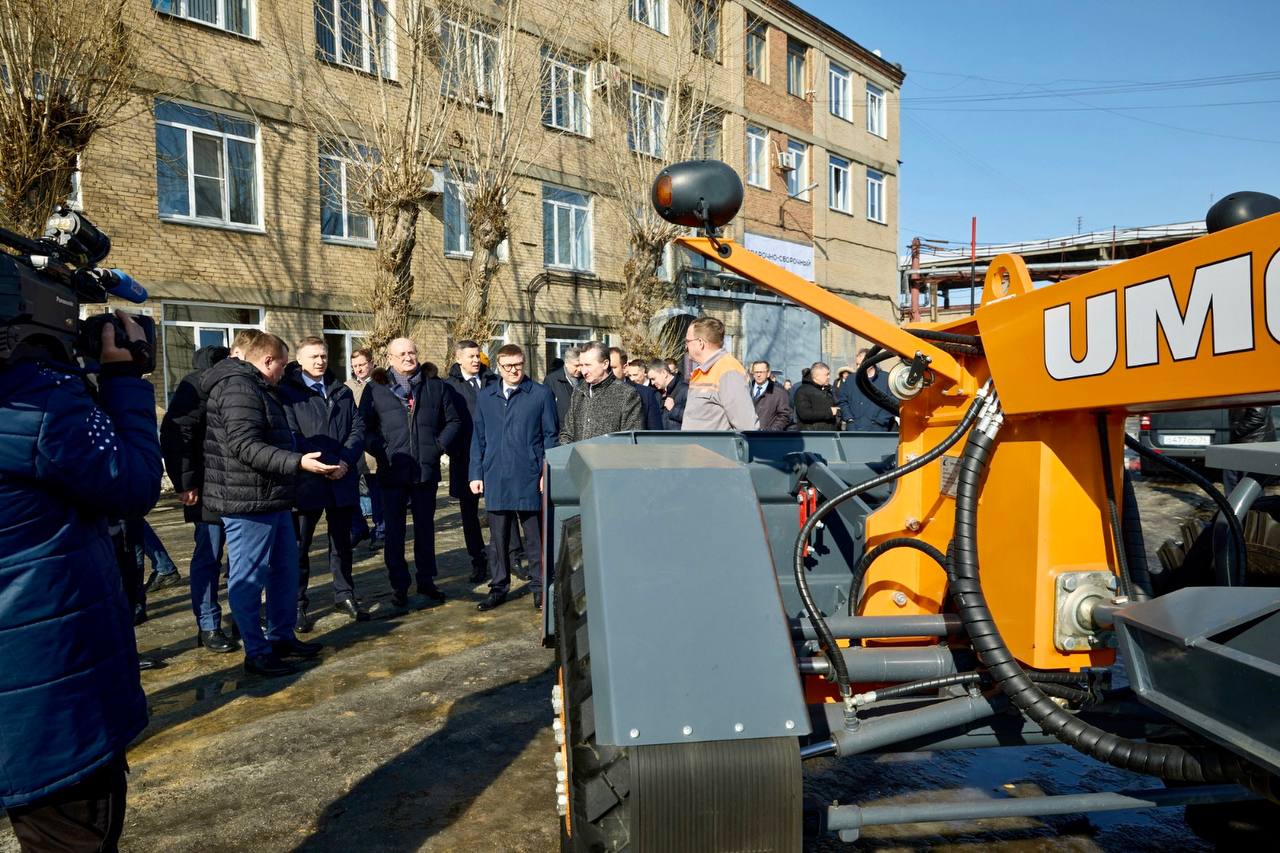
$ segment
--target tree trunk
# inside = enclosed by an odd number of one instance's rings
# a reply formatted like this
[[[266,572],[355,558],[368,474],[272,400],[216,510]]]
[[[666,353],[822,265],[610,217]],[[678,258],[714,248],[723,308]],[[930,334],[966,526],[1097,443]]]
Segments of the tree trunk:
[[[473,254],[469,262],[458,311],[449,327],[450,340],[446,345],[446,358],[452,358],[452,344],[460,340],[474,340],[483,345],[491,339],[493,331],[489,316],[489,297],[493,279],[498,267],[496,248],[492,250],[480,247]]]
[[[651,321],[655,314],[670,302],[673,290],[669,284],[657,277],[656,270],[662,259],[664,245],[633,240],[632,253],[624,265],[619,328],[624,347],[632,357],[649,359],[661,356],[658,338],[651,332]]]
[[[415,283],[412,272],[412,256],[416,241],[416,225],[420,212],[419,206],[411,202],[401,202],[380,213],[377,218],[378,236],[375,258],[376,267],[371,305],[373,312],[373,321],[369,342],[379,360],[385,355],[386,348],[391,340],[405,335],[409,327],[409,317]]]

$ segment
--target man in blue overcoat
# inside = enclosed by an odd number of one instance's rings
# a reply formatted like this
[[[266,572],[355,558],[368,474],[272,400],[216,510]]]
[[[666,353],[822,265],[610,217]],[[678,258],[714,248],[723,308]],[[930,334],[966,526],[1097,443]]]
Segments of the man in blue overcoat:
[[[470,455],[470,486],[473,493],[484,496],[490,531],[490,593],[477,607],[484,612],[502,604],[507,598],[512,570],[511,548],[517,535],[523,540],[524,556],[529,568],[535,610],[542,607],[541,489],[545,450],[558,445],[559,428],[554,393],[525,375],[525,356],[520,346],[509,344],[498,350],[497,365],[501,381],[485,387],[478,393]]]

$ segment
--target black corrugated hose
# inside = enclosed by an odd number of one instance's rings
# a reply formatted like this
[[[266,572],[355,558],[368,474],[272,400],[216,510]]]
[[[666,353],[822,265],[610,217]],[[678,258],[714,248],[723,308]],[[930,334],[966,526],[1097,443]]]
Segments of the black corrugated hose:
[[[852,596],[858,596],[866,572],[872,563],[883,553],[896,548],[908,548],[923,552],[937,563],[950,578],[951,570],[948,558],[938,549],[926,542],[908,537],[899,537],[884,541],[866,552],[853,570],[850,586]]]
[[[990,386],[989,382],[979,392],[961,420],[949,435],[935,447],[902,466],[855,485],[829,498],[816,509],[799,531],[793,553],[793,566],[796,585],[807,615],[831,664],[842,698],[848,700],[851,696],[848,671],[843,655],[839,652],[835,639],[812,596],[805,571],[805,548],[816,525],[840,503],[869,490],[891,482],[934,461],[961,439],[977,419],[988,399],[987,392]]]
[[[977,546],[977,509],[982,476],[988,464],[999,428],[998,420],[986,431],[985,422],[971,432],[960,462],[957,489],[955,529],[952,551],[953,578],[951,588],[957,611],[980,660],[1012,703],[1047,733],[1083,753],[1117,767],[1170,780],[1190,782],[1239,782],[1274,800],[1280,797],[1280,783],[1276,777],[1221,748],[1203,745],[1186,747],[1129,740],[1088,724],[1055,703],[1029,676],[1009,651],[996,626],[981,587]]]
[[[878,345],[872,346],[855,372],[855,382],[857,387],[869,400],[882,409],[896,416],[901,412],[899,402],[893,397],[884,393],[872,383],[866,373],[870,368],[883,362],[897,357],[896,353],[883,350]]]
[[[1116,553],[1122,594],[1134,601],[1148,600],[1152,597],[1150,577],[1146,569],[1146,553],[1135,554],[1132,564],[1120,522],[1114,485],[1108,426],[1106,413],[1099,412],[1096,416],[1105,489],[1107,499],[1111,532]]]

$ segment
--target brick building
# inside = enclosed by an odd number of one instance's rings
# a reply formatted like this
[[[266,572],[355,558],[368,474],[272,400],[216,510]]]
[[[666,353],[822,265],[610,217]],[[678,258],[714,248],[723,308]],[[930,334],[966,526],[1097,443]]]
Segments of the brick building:
[[[346,72],[406,61],[379,18],[395,0],[138,0],[141,16],[148,2],[158,13],[139,43],[145,75],[123,122],[97,136],[82,160],[81,203],[115,241],[112,264],[127,269],[150,288],[149,308],[163,334],[156,397],[163,405],[200,345],[225,342],[241,327],[263,327],[289,340],[323,331],[339,368],[370,323],[368,293],[372,275],[372,226],[346,190],[344,167],[303,118],[301,89],[318,79],[347,100],[373,97],[377,81]],[[713,150],[745,176],[749,194],[734,236],[763,251],[780,250],[815,280],[869,306],[884,294],[884,316],[891,316],[895,282],[897,95],[903,72],[791,4],[780,0],[609,0],[624,25],[636,29],[631,48],[647,62],[690,46],[674,44],[674,16],[708,4],[718,11],[712,31],[697,34],[709,66],[704,78],[723,120]],[[520,175],[511,241],[493,290],[494,342],[525,345],[534,375],[571,343],[615,332],[620,271],[628,250],[622,205],[643,201],[616,198],[599,164],[610,155],[575,108],[543,111],[548,136],[537,159]],[[777,327],[806,342],[792,354],[845,360],[854,350],[850,336],[793,321],[783,305],[689,258],[672,257],[665,268],[680,284],[680,312],[706,311],[726,319],[737,355],[748,359],[773,346],[759,330]],[[445,183],[419,220],[413,268],[417,283],[411,322],[425,358],[441,362],[447,352],[446,329],[470,249],[456,189]],[[556,71],[590,113],[596,44],[566,42],[582,59]],[[538,62],[539,36],[552,22],[532,20],[521,31],[516,47]],[[598,15],[601,3],[566,0],[569,14]],[[650,103],[662,117],[660,92]]]

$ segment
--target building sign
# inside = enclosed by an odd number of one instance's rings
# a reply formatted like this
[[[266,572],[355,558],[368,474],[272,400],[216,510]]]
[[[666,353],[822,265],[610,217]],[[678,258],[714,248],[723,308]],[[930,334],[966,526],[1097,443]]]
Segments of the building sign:
[[[753,252],[810,282],[815,281],[814,270],[814,250],[812,245],[776,239],[746,232],[743,247]]]

